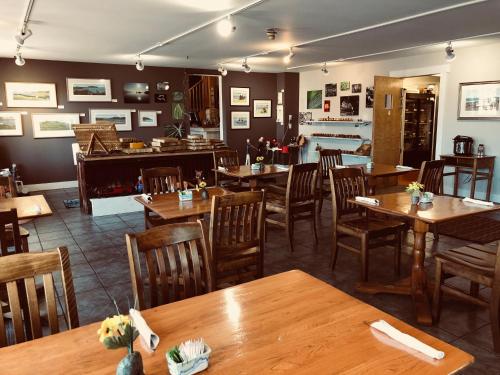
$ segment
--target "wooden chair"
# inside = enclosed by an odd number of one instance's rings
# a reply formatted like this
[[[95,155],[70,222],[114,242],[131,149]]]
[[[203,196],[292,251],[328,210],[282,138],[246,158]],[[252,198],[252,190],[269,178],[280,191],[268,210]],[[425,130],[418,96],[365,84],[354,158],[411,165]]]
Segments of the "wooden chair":
[[[214,289],[236,284],[263,277],[264,228],[265,224],[264,217],[266,203],[264,191],[254,191],[250,192],[243,192],[222,196],[213,196],[209,237],[211,247],[212,263],[214,279]]]
[[[335,167],[339,165],[343,165],[342,154],[342,150],[338,149],[321,149],[319,152],[318,175],[319,191],[319,209],[318,207],[319,214],[322,210],[323,202],[324,197],[330,195],[329,172],[330,167]]]
[[[8,211],[0,211],[0,256],[10,255],[9,251],[9,247],[14,247],[14,253],[17,254],[24,252],[27,252],[27,247],[24,247],[22,241],[20,233],[20,228],[18,223],[17,210],[14,208]]]
[[[43,336],[42,322],[43,318],[37,293],[36,279],[43,279],[43,287],[45,307],[50,333],[54,334],[59,332],[59,322],[57,312],[57,298],[53,278],[53,273],[61,271],[62,285],[64,293],[65,316],[69,330],[79,326],[78,314],[73,284],[68,251],[65,247],[60,247],[55,250],[41,253],[30,253],[16,254],[5,257],[0,257],[0,286],[6,286],[10,311],[12,318],[13,339],[16,344],[31,338],[35,339]],[[0,308],[0,347],[12,344],[12,342],[8,342],[5,322],[2,310]]]
[[[141,169],[141,173],[144,189],[143,187],[144,194],[151,194],[152,196],[174,192],[179,188],[183,188],[181,185],[183,181],[181,167],[155,167],[157,168]],[[173,221],[166,220],[153,213],[146,207],[144,208],[145,222],[145,227],[146,229],[175,222]]]
[[[314,234],[315,247],[318,241],[317,237],[316,222],[317,179],[318,167],[317,163],[307,163],[305,164],[291,165],[289,171],[286,189],[272,185],[268,186],[266,190],[267,197],[266,208],[266,223],[279,226],[285,228],[289,244],[289,249],[293,252],[293,245],[294,223],[299,220],[312,219],[312,227]],[[277,214],[284,216],[284,220],[277,220],[268,216]]]
[[[358,205],[348,203],[347,199],[365,195],[366,191],[364,174],[362,168],[350,168],[336,169],[330,168],[329,172],[330,186],[332,194],[332,221],[333,225],[332,240],[331,269],[334,270],[338,255],[338,249],[342,248],[360,254],[361,264],[361,281],[368,281],[369,250],[376,247],[390,245],[394,246],[394,271],[398,276],[400,272],[401,234],[405,227],[404,223],[394,220],[363,215]],[[360,243],[360,249],[338,240],[341,234],[359,239]]]
[[[443,173],[445,165],[445,160],[434,160],[432,161],[426,161],[422,162],[418,178],[418,182],[424,185],[424,190],[427,192],[431,192],[438,195],[442,193],[442,189]],[[431,227],[435,240],[439,239],[438,227],[435,223]]]
[[[213,152],[214,164],[214,169],[224,168],[239,167],[240,165],[238,154],[237,150],[221,150]],[[215,172],[215,185],[220,186],[232,191],[242,191],[241,179],[237,179],[227,176],[223,176],[223,180],[219,178],[219,173]]]
[[[455,249],[438,252],[435,256],[436,267],[435,272],[435,282],[433,308],[433,316],[434,322],[438,322],[440,318],[442,291],[484,307],[489,307],[494,350],[496,353],[500,353],[500,241],[496,251],[492,248],[475,244],[470,244],[466,246]],[[446,284],[444,280],[445,275],[463,277],[471,282],[469,294],[457,288]],[[491,288],[491,295],[489,301],[484,299],[479,296],[479,283]]]
[[[11,176],[6,177],[4,176],[0,176],[0,198],[8,198],[7,192],[12,197],[18,197],[17,189],[13,180]],[[19,230],[22,246],[24,253],[29,251],[28,239],[29,235],[29,231],[20,225]],[[28,220],[20,221],[18,219],[18,223],[21,224],[31,221],[32,220]],[[9,246],[14,246],[13,237]],[[9,237],[5,237],[8,239]]]
[[[140,310],[200,295],[212,291],[212,280],[209,256],[209,249],[208,244],[202,223],[199,219],[197,222],[170,224],[153,228],[141,233],[126,234],[126,239],[131,277],[135,302]],[[143,280],[141,265],[141,258],[145,258],[146,274],[146,280]],[[149,307],[146,302],[145,293],[146,286],[149,290]]]

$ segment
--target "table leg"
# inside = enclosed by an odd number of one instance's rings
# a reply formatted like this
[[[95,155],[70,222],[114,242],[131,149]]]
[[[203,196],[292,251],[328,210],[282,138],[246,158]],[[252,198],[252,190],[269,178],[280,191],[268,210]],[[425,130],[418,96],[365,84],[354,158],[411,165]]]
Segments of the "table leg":
[[[488,170],[487,186],[486,195],[486,200],[489,201],[491,192],[492,184],[494,169],[494,163],[492,162],[488,163],[490,164]]]
[[[473,165],[471,179],[470,198],[474,198],[475,194],[476,179],[478,166],[477,165],[477,158],[475,158],[473,162]]]
[[[454,179],[453,196],[457,196],[458,192],[459,174],[459,167],[455,167]]]
[[[249,186],[251,191],[256,191],[257,189],[257,179],[255,178],[250,178],[249,181]]]
[[[417,219],[414,224],[414,240],[413,259],[411,281],[411,290],[416,313],[417,321],[421,324],[428,325],[432,325],[431,307],[427,293],[426,278],[424,263],[425,258],[426,234],[429,228],[428,224]]]

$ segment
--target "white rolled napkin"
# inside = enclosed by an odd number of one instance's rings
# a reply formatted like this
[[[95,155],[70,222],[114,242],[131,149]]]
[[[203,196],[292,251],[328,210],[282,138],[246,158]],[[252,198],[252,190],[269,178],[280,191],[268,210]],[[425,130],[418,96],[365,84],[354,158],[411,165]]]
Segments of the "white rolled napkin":
[[[347,166],[341,165],[335,165],[334,169],[335,168],[336,169],[340,169],[347,168]]]
[[[146,202],[148,203],[152,202],[152,197],[150,195],[146,194],[142,193],[144,194],[141,194],[141,198]]]
[[[414,168],[411,167],[402,165],[396,165],[396,168],[399,169],[406,169],[410,170]]]
[[[380,201],[374,198],[360,196],[356,196],[355,199],[356,201],[373,205],[380,205]]]
[[[224,171],[222,172],[227,171],[227,168],[222,166],[218,166],[218,168],[216,168],[220,171]]]
[[[149,352],[153,352],[157,347],[160,340],[159,336],[154,333],[150,328],[144,319],[139,311],[132,308],[129,311],[129,315],[133,322],[135,327],[139,333],[141,339],[141,343],[145,349]]]
[[[479,205],[490,206],[490,207],[494,206],[494,202],[479,200],[467,197],[462,200],[465,203],[470,203]]]
[[[379,320],[370,324],[370,326],[385,334],[396,341],[404,345],[428,356],[435,359],[442,359],[445,357],[445,353],[441,351],[437,350],[432,347],[409,335],[402,332],[395,328],[384,320]]]

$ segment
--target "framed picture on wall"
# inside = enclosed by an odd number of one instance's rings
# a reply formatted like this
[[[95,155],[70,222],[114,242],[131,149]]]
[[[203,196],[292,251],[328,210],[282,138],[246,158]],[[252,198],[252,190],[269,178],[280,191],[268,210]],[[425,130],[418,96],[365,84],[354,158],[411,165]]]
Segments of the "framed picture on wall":
[[[149,84],[147,83],[125,83],[123,88],[124,102],[127,103],[149,103],[150,99]]]
[[[337,96],[337,84],[335,83],[327,83],[329,84],[325,84],[325,97],[333,97]]]
[[[130,109],[90,109],[90,122],[95,123],[101,121],[111,122],[111,123],[115,124],[117,131],[131,131],[132,129],[131,112],[133,111]]]
[[[14,112],[0,111],[0,136],[23,136],[22,119],[22,112]]]
[[[460,83],[459,88],[458,120],[500,120],[500,81],[486,81],[484,82],[478,82]]]
[[[138,114],[138,121],[139,127],[156,127],[157,125],[157,111],[152,110],[154,111],[139,111]]]
[[[253,117],[256,118],[268,118],[272,117],[272,100],[266,100],[257,99],[253,100]]]
[[[373,108],[374,98],[374,87],[372,86],[368,87],[366,87],[366,108]]]
[[[307,91],[307,109],[321,109],[322,107],[322,90],[310,90],[312,91]]]
[[[231,87],[230,90],[230,105],[233,106],[249,106],[250,104],[250,88],[240,87]]]
[[[231,114],[231,129],[249,129],[250,127],[250,112],[248,111],[232,111]]]
[[[7,103],[7,107],[39,108],[57,108],[56,85],[53,83],[38,83],[16,82],[5,82],[5,90]]]
[[[67,91],[68,101],[73,102],[111,102],[112,99],[111,94],[111,81],[108,79],[91,79],[71,78],[67,78]]]
[[[359,98],[358,94],[353,96],[341,96],[340,99],[340,115],[343,116],[358,116],[359,114]]]
[[[361,93],[362,89],[362,85],[359,83],[357,84],[352,84],[351,89],[352,89],[352,93]]]
[[[72,125],[80,123],[80,117],[79,113],[41,113],[37,114],[32,114],[33,138],[49,138],[70,137],[74,137],[74,133],[72,129]]]

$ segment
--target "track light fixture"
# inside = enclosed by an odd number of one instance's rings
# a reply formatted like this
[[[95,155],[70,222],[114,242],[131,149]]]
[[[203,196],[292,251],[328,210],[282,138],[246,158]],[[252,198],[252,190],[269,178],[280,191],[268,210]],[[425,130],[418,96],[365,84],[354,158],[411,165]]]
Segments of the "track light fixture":
[[[219,65],[218,70],[219,73],[223,76],[227,76],[228,72],[227,69],[226,69],[221,65]]]
[[[228,17],[221,20],[217,23],[217,30],[220,36],[224,37],[226,38],[230,36],[232,32],[234,32],[236,29],[231,20],[231,16],[228,16]]]
[[[321,69],[322,72],[325,76],[329,74],[329,72],[327,68],[326,62],[325,61]]]
[[[15,64],[18,66],[23,66],[25,65],[25,61],[21,54],[21,52],[18,52],[15,57]]]
[[[289,52],[283,59],[283,60],[285,64],[289,64],[291,60],[295,55],[295,53],[293,51],[293,47],[291,47],[289,48]]]
[[[138,55],[138,58],[135,64],[137,70],[139,71],[143,71],[145,67],[143,62],[141,58],[141,55]]]
[[[29,29],[25,29],[24,31],[18,32],[20,33],[14,36],[16,37],[14,37],[18,45],[21,46],[24,44],[25,40],[32,36],[32,31]]]
[[[450,41],[445,49],[446,57],[446,61],[451,62],[454,60],[455,60],[456,56],[453,48],[452,45],[451,41]]]
[[[251,68],[248,64],[247,62],[247,58],[246,57],[243,61],[242,66],[244,70],[245,73],[250,73],[252,69]]]

